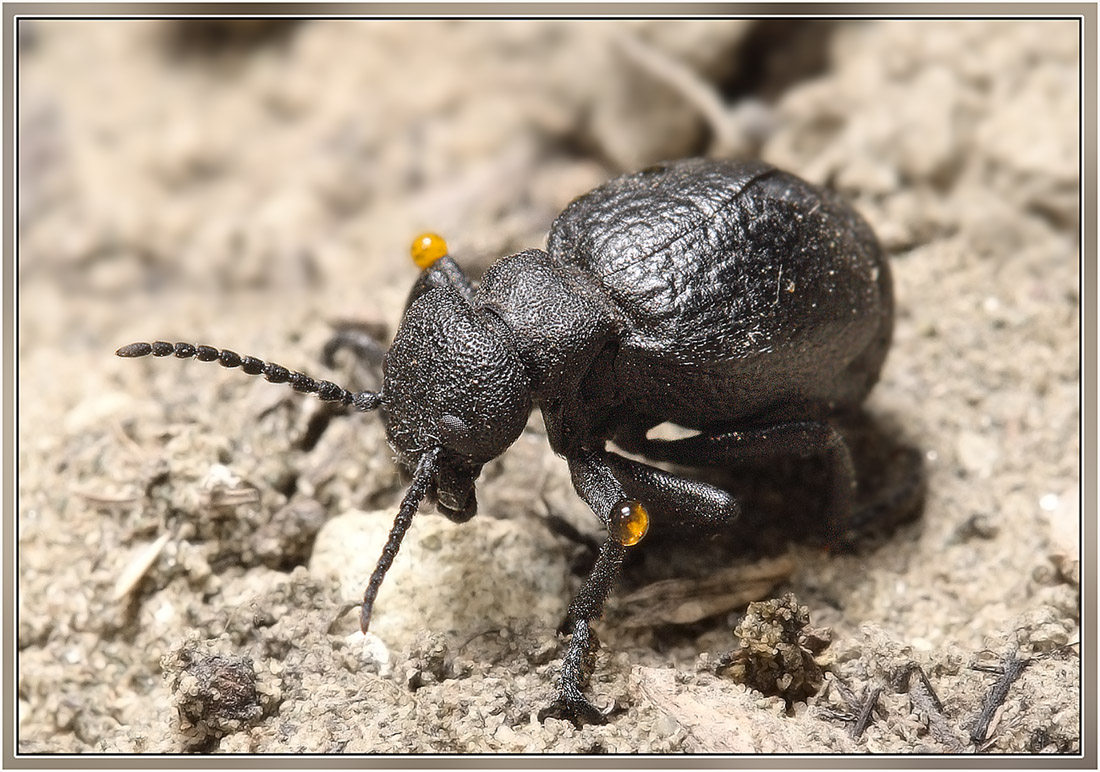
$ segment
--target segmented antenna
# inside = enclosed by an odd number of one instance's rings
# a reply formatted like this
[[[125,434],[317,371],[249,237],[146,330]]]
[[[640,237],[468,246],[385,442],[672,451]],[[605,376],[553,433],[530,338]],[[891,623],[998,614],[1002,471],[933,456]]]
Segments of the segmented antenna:
[[[182,342],[174,344],[162,341],[149,342],[137,342],[119,348],[115,353],[118,357],[133,358],[150,355],[158,357],[173,355],[180,359],[194,358],[204,362],[217,362],[227,368],[239,367],[248,375],[262,375],[270,383],[288,383],[295,391],[316,395],[322,400],[328,402],[338,402],[364,412],[375,410],[381,404],[381,393],[368,391],[352,392],[330,381],[316,380],[302,373],[250,356],[242,356],[230,350]]]
[[[439,452],[439,447],[424,452],[419,461],[411,483],[403,499],[386,543],[364,593],[360,616],[361,629],[364,634],[368,631],[373,605],[378,591],[388,570],[397,554],[404,536],[409,528],[421,502],[425,497],[436,470],[436,462]]]

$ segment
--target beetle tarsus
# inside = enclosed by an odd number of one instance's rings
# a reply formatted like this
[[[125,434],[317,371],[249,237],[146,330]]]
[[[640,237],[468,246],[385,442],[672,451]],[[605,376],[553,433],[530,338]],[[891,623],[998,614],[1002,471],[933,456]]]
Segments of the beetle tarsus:
[[[601,711],[583,695],[583,689],[588,683],[595,666],[595,659],[599,644],[598,638],[586,620],[576,620],[572,626],[572,633],[561,668],[558,697],[551,704],[539,712],[540,721],[552,718],[571,721],[578,727],[587,724],[601,724],[606,722],[608,712]]]
[[[568,695],[563,692],[555,701],[539,712],[538,717],[541,722],[549,718],[569,721],[579,728],[584,725],[589,724],[601,725],[607,722],[608,714],[599,709],[580,693],[580,689],[571,689]]]

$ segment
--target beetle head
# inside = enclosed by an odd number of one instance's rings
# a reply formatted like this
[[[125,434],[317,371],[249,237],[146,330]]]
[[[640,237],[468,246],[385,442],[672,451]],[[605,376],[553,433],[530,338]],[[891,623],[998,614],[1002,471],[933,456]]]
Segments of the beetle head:
[[[520,435],[532,407],[528,373],[510,343],[506,328],[489,313],[476,311],[460,294],[446,287],[437,287],[421,295],[409,306],[384,361],[384,377],[381,408],[389,441],[403,467],[414,471],[425,454],[436,449],[432,484],[428,488],[442,514],[459,523],[469,519],[476,511],[474,484],[484,464],[504,452]]]
[[[128,358],[148,356],[194,358],[262,376],[270,382],[288,384],[298,391],[365,412],[381,408],[389,441],[400,463],[413,475],[386,544],[365,591],[360,613],[361,630],[367,631],[376,594],[423,499],[433,498],[439,510],[453,521],[464,522],[476,514],[475,482],[484,464],[502,453],[521,434],[532,405],[530,378],[513,345],[510,331],[492,312],[475,310],[463,296],[446,285],[428,289],[411,302],[383,363],[384,376],[382,392],[351,391],[329,381],[318,381],[304,374],[252,356],[242,356],[231,350],[182,342],[174,344],[163,341],[134,343],[118,348],[116,355]],[[428,233],[414,244],[413,259],[425,269],[446,255],[446,242]]]

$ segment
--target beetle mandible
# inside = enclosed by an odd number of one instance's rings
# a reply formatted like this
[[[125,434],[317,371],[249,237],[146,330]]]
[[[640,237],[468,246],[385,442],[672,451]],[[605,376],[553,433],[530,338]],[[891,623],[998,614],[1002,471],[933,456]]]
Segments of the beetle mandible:
[[[727,491],[608,451],[607,441],[653,461],[700,467],[730,464],[743,459],[796,453],[824,455],[831,469],[829,529],[835,539],[845,530],[855,483],[851,457],[834,421],[858,409],[880,374],[891,339],[894,312],[890,269],[870,227],[836,195],[763,163],[693,159],[658,165],[606,183],[569,204],[551,226],[546,250],[531,249],[499,259],[475,285],[448,254],[444,240],[429,233],[414,245],[413,258],[422,269],[384,362],[381,391],[353,391],[232,351],[183,343],[135,343],[118,349],[118,356],[170,355],[220,363],[362,411],[380,410],[396,459],[413,474],[387,542],[364,592],[360,620],[366,633],[377,592],[421,503],[427,498],[451,521],[466,522],[476,513],[475,483],[484,464],[501,454],[518,438],[534,405],[542,411],[550,447],[568,462],[574,488],[608,530],[594,566],[572,600],[563,630],[572,635],[563,658],[557,698],[541,715],[595,722],[605,717],[583,694],[598,645],[590,626],[601,614],[627,554],[654,522],[708,529],[727,528],[740,512],[738,500]],[[675,441],[648,438],[648,430],[667,421],[698,433]]]

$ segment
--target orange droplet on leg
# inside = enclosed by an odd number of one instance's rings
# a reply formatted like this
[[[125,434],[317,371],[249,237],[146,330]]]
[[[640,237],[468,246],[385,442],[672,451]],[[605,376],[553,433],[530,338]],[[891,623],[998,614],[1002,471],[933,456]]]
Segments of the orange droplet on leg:
[[[621,544],[628,547],[638,544],[647,533],[649,526],[649,516],[644,506],[638,501],[624,499],[617,504],[613,511],[611,525],[614,534]]]
[[[411,246],[410,252],[414,263],[423,270],[428,268],[440,259],[448,254],[448,247],[445,240],[439,235],[432,233],[424,233],[417,237]]]

